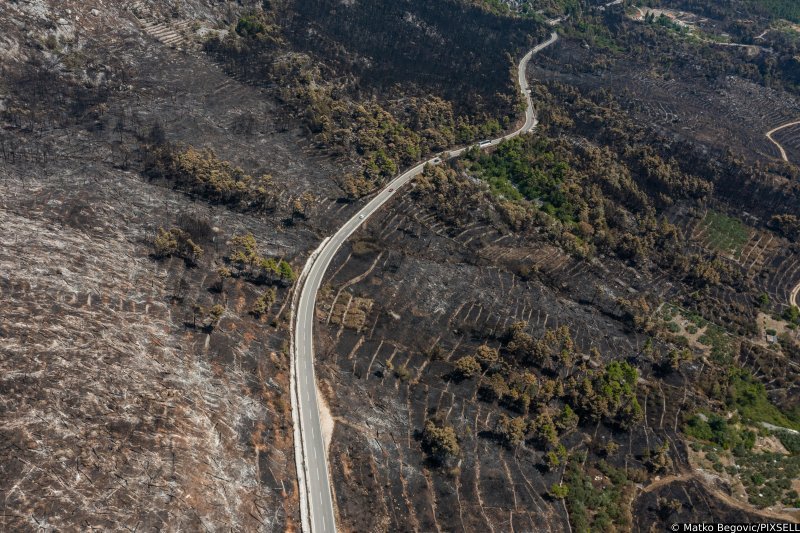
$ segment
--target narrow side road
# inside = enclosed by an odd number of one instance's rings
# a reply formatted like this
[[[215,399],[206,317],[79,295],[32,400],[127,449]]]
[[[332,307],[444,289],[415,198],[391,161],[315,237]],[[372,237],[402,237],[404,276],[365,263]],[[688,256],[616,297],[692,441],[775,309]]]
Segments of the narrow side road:
[[[782,125],[771,130],[764,135],[777,147],[780,152],[782,159],[787,162],[790,162],[786,152],[782,145],[775,140],[772,136],[775,133],[786,128],[796,126],[800,126],[800,120]],[[799,306],[798,299],[800,295],[800,282],[790,293],[789,298],[789,306]]]
[[[316,297],[326,271],[341,246],[363,223],[405,185],[422,172],[426,164],[439,164],[441,160],[435,157],[418,164],[391,181],[357,213],[324,242],[309,259],[298,282],[299,297],[295,307],[292,342],[292,360],[294,375],[293,411],[298,413],[300,445],[295,444],[303,528],[315,533],[326,533],[336,531],[335,515],[325,445],[322,434],[314,369],[314,354],[313,331]],[[524,123],[520,129],[503,137],[480,143],[481,149],[496,145],[503,141],[527,132],[536,127],[537,121],[526,77],[527,66],[532,56],[558,41],[558,34],[554,31],[548,40],[536,46],[523,57],[518,68],[519,84],[527,103]],[[458,157],[470,147],[466,146],[449,152],[447,158]]]
[[[800,120],[782,125],[770,131],[765,134],[768,139],[774,144],[776,145],[780,152],[781,156],[784,161],[789,162],[789,160],[786,152],[782,145],[775,140],[772,135],[781,130],[791,127],[796,126],[800,126]]]

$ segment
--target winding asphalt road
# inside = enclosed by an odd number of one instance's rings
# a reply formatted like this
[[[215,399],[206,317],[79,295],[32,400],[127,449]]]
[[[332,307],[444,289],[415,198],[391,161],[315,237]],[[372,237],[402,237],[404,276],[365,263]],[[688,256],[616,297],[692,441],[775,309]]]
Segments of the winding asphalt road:
[[[415,166],[391,181],[370,201],[350,219],[309,258],[298,283],[302,283],[295,313],[293,353],[295,398],[300,428],[301,452],[296,458],[301,495],[301,512],[304,528],[309,528],[314,533],[336,532],[335,515],[328,470],[326,450],[321,428],[314,369],[313,327],[315,320],[315,310],[316,296],[328,267],[341,246],[362,224],[405,185],[422,172],[426,164],[437,164],[441,162],[440,158],[434,157]],[[489,147],[532,130],[538,124],[526,77],[527,65],[533,55],[556,42],[559,36],[554,31],[548,40],[538,45],[524,56],[519,65],[519,84],[527,103],[525,121],[520,129],[503,137],[480,143],[481,149]],[[449,152],[447,158],[458,157],[470,147],[466,146]]]

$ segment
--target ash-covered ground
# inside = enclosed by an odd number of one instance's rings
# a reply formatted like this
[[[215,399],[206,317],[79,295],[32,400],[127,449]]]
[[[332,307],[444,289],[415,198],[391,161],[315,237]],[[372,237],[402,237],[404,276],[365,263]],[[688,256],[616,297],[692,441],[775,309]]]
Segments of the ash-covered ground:
[[[288,289],[278,287],[276,301],[258,318],[250,312],[263,288],[240,279],[225,280],[220,291],[218,273],[232,236],[253,233],[263,256],[284,258],[297,268],[320,237],[310,224],[286,225],[291,199],[306,190],[314,194],[308,216],[321,224],[323,213],[338,216],[334,181],[342,165],[319,153],[261,91],[230,78],[202,53],[193,39],[200,28],[224,28],[235,8],[205,2],[4,2],[0,7],[2,26],[0,104],[2,115],[0,175],[0,338],[2,529],[10,531],[97,529],[242,530],[285,531],[300,528],[289,398]],[[168,141],[208,149],[255,174],[272,175],[278,209],[268,214],[211,205],[141,175],[141,143],[156,126]],[[153,242],[159,228],[187,228],[205,253],[195,266],[176,257],[155,260]],[[214,328],[198,328],[196,308],[219,304],[225,309]]]

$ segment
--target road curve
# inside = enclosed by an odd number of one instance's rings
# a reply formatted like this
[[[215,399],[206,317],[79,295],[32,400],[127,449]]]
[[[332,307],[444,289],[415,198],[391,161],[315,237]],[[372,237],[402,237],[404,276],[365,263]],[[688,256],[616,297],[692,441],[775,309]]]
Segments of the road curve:
[[[314,355],[313,332],[316,296],[328,267],[341,246],[364,222],[405,185],[422,172],[426,164],[435,164],[440,161],[435,157],[418,164],[392,180],[382,190],[317,249],[309,258],[298,281],[299,298],[296,304],[294,316],[292,352],[294,376],[294,390],[293,407],[298,411],[299,431],[302,446],[295,446],[299,482],[301,494],[301,514],[303,527],[314,533],[331,533],[336,531],[335,515],[329,477],[326,450],[321,428],[314,369]],[[532,56],[559,40],[557,33],[553,32],[548,40],[536,46],[523,57],[519,65],[519,84],[527,103],[524,125],[514,132],[485,144],[481,142],[481,148],[487,148],[531,130],[537,123],[526,75],[527,66]],[[449,151],[449,158],[457,157],[467,150],[469,146]]]
[[[786,152],[782,145],[775,140],[772,136],[775,133],[786,128],[796,126],[800,126],[800,120],[784,124],[771,130],[764,135],[777,147],[780,152],[781,156],[784,161],[789,162],[789,160]],[[800,295],[800,282],[790,293],[789,298],[789,306],[796,306],[800,305],[798,299]]]
[[[795,121],[780,126],[770,131],[765,134],[768,139],[774,144],[776,145],[780,152],[781,156],[784,161],[789,162],[789,160],[786,152],[782,145],[775,140],[772,136],[775,133],[781,130],[789,127],[796,126],[800,125],[800,121]]]

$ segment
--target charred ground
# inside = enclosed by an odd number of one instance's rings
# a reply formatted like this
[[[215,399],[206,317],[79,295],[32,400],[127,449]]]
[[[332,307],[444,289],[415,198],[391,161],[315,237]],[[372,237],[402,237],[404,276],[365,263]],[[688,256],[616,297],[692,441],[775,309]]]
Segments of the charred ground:
[[[797,336],[788,296],[799,280],[797,238],[785,230],[798,219],[797,169],[779,161],[763,132],[797,112],[793,85],[765,88],[759,75],[745,75],[747,56],[737,50],[717,51],[712,44],[684,44],[664,28],[641,29],[622,12],[592,15],[566,29],[567,37],[536,61],[530,72],[542,124],[531,138],[507,143],[486,157],[474,152],[445,170],[432,169],[377,217],[339,254],[322,295],[318,320],[328,328],[320,352],[336,425],[331,454],[340,518],[350,529],[568,529],[650,529],[669,521],[795,519],[797,454],[788,431],[780,434],[787,443],[774,449],[762,423],[797,428]],[[766,458],[782,465],[765,477],[755,473]],[[644,54],[631,42],[655,43],[675,39]],[[589,36],[602,31],[610,40],[601,51]],[[668,77],[653,68],[672,61]],[[629,405],[634,396],[639,408],[620,409],[619,398]]]
[[[744,25],[704,4],[670,2],[660,7],[703,12],[702,38],[725,33],[759,48],[723,47],[694,39],[665,21],[642,21],[624,7],[595,10],[575,2],[515,3],[509,9],[497,2],[301,2],[227,3],[138,1],[126,9],[92,2],[11,2],[3,4],[0,95],[2,166],[0,325],[5,528],[20,530],[43,528],[297,529],[299,519],[288,395],[288,303],[294,276],[310,250],[390,175],[421,156],[495,134],[513,124],[519,107],[511,70],[519,53],[550,31],[534,12],[571,13],[558,46],[539,57],[529,73],[542,122],[538,134],[483,156],[475,152],[443,169],[433,169],[366,225],[338,257],[319,298],[319,377],[336,422],[330,454],[340,527],[353,530],[522,530],[651,529],[669,521],[795,519],[798,449],[790,433],[773,427],[797,428],[797,314],[787,302],[800,273],[797,166],[780,162],[764,132],[797,116],[796,40],[786,24],[756,9]],[[796,129],[777,137],[796,160]]]

